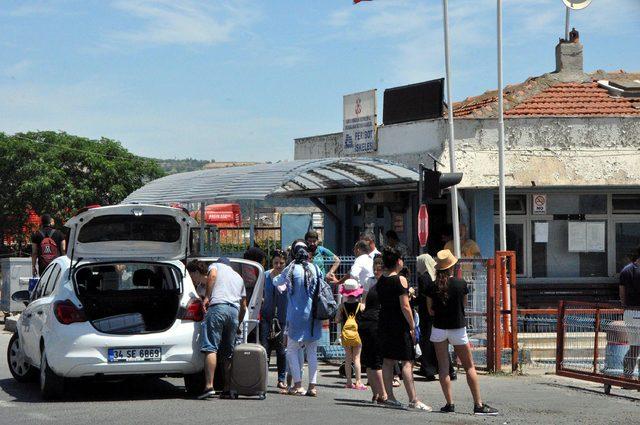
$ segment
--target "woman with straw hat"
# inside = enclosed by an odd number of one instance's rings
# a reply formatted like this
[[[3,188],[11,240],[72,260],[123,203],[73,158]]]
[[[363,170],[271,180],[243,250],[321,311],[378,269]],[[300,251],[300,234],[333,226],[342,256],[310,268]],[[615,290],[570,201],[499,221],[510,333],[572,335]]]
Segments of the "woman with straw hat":
[[[430,314],[433,318],[433,324],[430,339],[434,344],[439,368],[439,379],[446,401],[446,405],[440,409],[442,413],[451,413],[455,411],[452,397],[451,382],[449,375],[449,343],[454,346],[455,353],[460,360],[466,372],[467,381],[474,400],[474,414],[496,416],[499,412],[481,401],[477,375],[466,331],[465,308],[467,301],[468,288],[466,282],[461,279],[454,278],[454,267],[459,260],[447,249],[437,252],[435,282],[430,285],[427,290],[427,306]]]

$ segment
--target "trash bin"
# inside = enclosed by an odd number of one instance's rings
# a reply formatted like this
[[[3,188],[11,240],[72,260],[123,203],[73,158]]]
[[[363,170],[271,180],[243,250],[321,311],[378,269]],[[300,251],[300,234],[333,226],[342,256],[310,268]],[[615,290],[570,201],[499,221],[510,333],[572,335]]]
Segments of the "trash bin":
[[[623,368],[624,358],[629,349],[629,346],[625,322],[621,320],[618,321],[612,321],[609,325],[605,327],[607,344],[605,350],[605,363],[602,372],[608,375],[623,375]]]

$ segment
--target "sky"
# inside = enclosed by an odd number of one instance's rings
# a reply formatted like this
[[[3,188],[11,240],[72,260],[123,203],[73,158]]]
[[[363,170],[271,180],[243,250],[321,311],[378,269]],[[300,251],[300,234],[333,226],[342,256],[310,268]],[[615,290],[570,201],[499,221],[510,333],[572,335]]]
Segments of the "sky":
[[[118,140],[133,153],[158,158],[191,158],[222,161],[273,161],[293,159],[293,138],[337,132],[342,130],[342,95],[377,88],[379,123],[382,116],[382,96],[384,89],[445,76],[441,0],[375,0],[354,5],[351,0],[58,0],[54,1],[0,0],[0,131],[11,134],[18,131],[57,130],[92,138],[106,137]],[[554,47],[564,32],[564,7],[561,0],[503,0],[505,84],[517,83],[555,69]],[[449,0],[452,65],[452,98],[456,101],[496,88],[496,0]],[[594,0],[588,8],[570,15],[585,47],[585,69],[640,71],[640,0]]]

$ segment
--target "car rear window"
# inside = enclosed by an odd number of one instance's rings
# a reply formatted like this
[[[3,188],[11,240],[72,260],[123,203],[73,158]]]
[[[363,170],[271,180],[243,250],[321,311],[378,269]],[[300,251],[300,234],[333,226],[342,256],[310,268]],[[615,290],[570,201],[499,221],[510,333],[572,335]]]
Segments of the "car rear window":
[[[139,241],[162,242],[172,243],[178,241],[181,235],[181,229],[174,217],[165,215],[145,215],[141,216],[127,215],[110,215],[95,217],[81,227],[78,237],[78,241],[82,243],[89,243],[115,241]]]
[[[101,264],[82,266],[75,272],[75,280],[80,294],[87,294],[108,291],[154,290],[177,290],[179,279],[179,272],[173,267],[165,265],[145,263],[117,263],[115,264]]]

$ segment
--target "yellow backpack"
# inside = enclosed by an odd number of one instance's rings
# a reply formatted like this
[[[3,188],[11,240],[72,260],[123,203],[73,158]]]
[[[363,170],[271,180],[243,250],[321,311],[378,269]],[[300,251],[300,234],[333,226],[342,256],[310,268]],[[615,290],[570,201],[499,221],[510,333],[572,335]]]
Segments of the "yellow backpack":
[[[358,325],[356,321],[356,316],[359,311],[360,307],[359,301],[354,313],[347,315],[347,319],[342,327],[341,336],[342,345],[345,347],[352,347],[357,346],[362,344],[358,331]],[[343,310],[345,314],[347,314],[346,310],[343,305]]]

